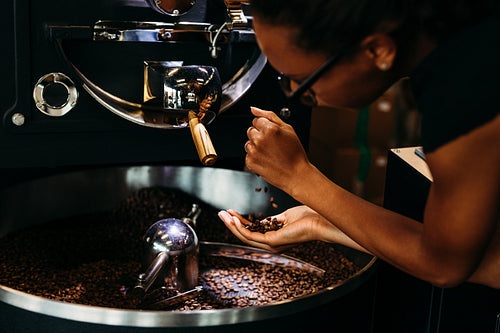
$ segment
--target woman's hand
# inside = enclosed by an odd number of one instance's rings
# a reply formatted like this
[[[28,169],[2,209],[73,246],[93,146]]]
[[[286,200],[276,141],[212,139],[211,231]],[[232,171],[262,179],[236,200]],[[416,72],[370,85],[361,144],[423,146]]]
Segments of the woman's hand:
[[[247,244],[275,252],[280,252],[298,243],[314,240],[325,240],[324,236],[333,232],[341,233],[338,229],[317,213],[305,206],[299,206],[287,210],[279,215],[274,216],[279,222],[283,222],[283,227],[275,231],[269,231],[265,233],[253,232],[245,228],[243,224],[252,224],[233,210],[223,211],[219,212],[219,216],[234,235]]]
[[[261,176],[268,182],[288,193],[295,188],[294,182],[304,176],[305,171],[312,166],[309,161],[300,141],[292,127],[281,120],[275,113],[252,107],[251,110],[255,117],[252,123],[253,126],[247,130],[247,135],[249,139],[245,145],[246,154],[246,165],[253,172]]]

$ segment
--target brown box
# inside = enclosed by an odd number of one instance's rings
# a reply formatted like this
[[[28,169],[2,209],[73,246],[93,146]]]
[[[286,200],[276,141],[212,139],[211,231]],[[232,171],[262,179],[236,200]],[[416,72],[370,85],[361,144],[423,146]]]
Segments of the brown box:
[[[343,110],[325,107],[317,107],[312,110],[310,139],[319,143],[333,147],[348,147],[352,148],[356,147],[356,132],[358,121],[360,111],[348,110]],[[371,104],[368,117],[368,124],[367,143],[368,147],[375,147],[381,149],[387,149],[393,147],[394,143],[396,109],[395,104],[395,95],[390,90],[381,97]]]
[[[364,140],[356,140],[356,133],[358,125],[360,111],[343,110],[324,107],[316,107],[312,112],[310,137],[308,154],[310,161],[328,177],[333,181],[344,188],[368,200],[379,204],[383,203],[384,184],[388,150],[395,145],[396,125],[397,114],[401,111],[398,101],[398,86],[395,86],[369,106],[367,133],[359,133]],[[367,149],[370,154],[370,160],[367,178],[363,180],[358,179],[361,151]]]
[[[338,185],[355,194],[377,204],[382,204],[383,198],[388,150],[374,149],[369,149],[370,159],[368,173],[366,179],[359,179],[358,174],[359,172],[361,151],[355,148],[344,148],[330,149],[324,146],[319,145],[313,141],[310,144],[309,158],[314,165],[331,180]]]

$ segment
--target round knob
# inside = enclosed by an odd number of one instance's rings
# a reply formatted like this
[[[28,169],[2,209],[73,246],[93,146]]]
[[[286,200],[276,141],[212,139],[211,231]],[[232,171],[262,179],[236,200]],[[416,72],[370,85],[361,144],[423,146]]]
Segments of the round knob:
[[[40,78],[36,84],[33,93],[33,97],[37,108],[43,113],[50,116],[62,116],[67,113],[75,107],[78,100],[78,92],[72,80],[63,73],[50,73]]]

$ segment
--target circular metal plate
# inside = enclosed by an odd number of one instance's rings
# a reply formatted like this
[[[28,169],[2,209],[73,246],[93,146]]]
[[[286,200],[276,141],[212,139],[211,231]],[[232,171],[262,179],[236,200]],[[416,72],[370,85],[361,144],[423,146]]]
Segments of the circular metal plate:
[[[36,84],[33,91],[33,97],[37,108],[44,114],[57,117],[65,115],[75,107],[78,100],[78,92],[73,82],[69,77],[62,73],[55,72],[47,74],[40,78]],[[48,101],[45,94],[48,89],[57,89],[61,90],[59,86],[61,86],[66,91],[62,93],[63,97],[60,101],[55,103]]]

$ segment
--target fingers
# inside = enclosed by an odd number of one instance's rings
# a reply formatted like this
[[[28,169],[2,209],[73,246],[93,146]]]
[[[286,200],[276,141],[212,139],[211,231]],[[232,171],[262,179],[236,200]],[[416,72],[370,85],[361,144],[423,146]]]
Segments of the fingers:
[[[247,136],[249,140],[245,144],[245,152],[250,153],[254,150],[251,150],[260,144],[260,143],[264,141],[266,136],[270,133],[277,132],[279,131],[279,126],[265,118],[255,118],[252,122],[252,126],[247,129]]]
[[[261,117],[255,117],[252,122],[252,127],[258,131],[258,132],[262,132],[263,131],[277,129],[283,126],[285,124],[274,121],[273,121],[267,118]],[[247,133],[248,135],[248,130]]]
[[[251,140],[257,138],[260,134],[259,130],[256,127],[252,126],[248,128],[247,133],[247,137]]]
[[[279,126],[283,123],[282,121],[274,112],[262,110],[258,108],[251,107],[252,113],[256,116],[252,122],[252,126],[247,129],[247,136],[252,144],[257,143],[263,138],[267,130],[278,130]],[[248,141],[245,145],[245,151],[248,152]]]
[[[230,209],[226,212],[231,216],[233,224],[237,233],[245,239],[249,241],[255,242],[261,244],[267,243],[266,239],[265,234],[250,231],[243,226],[243,224],[249,225],[253,224],[247,220],[235,211]],[[239,237],[243,242],[244,240]]]
[[[245,146],[244,144],[244,149],[246,153],[250,153],[249,152],[248,146],[252,143],[249,141],[250,140],[246,141]]]
[[[257,119],[264,119],[273,123],[280,125],[285,123],[277,114],[271,111],[268,111],[257,108],[252,106],[251,108],[251,112],[256,118]]]
[[[262,135],[258,129],[253,126],[252,126],[248,128],[247,132],[247,136],[249,140],[246,142],[244,148],[245,148],[245,152],[248,153],[252,152],[255,144],[254,143],[259,141],[260,140]]]
[[[245,219],[239,214],[232,210],[227,211],[220,211],[219,216],[221,219],[234,235],[243,242],[252,246],[257,247],[273,252],[278,252],[281,248],[275,248],[268,244],[265,235],[260,233],[248,231],[242,224],[242,220],[244,224],[245,223],[252,223]]]
[[[255,107],[252,106],[251,109],[252,114],[257,117],[261,117],[273,122],[277,123],[281,123],[283,122],[274,112],[270,111],[263,110],[259,108]]]

